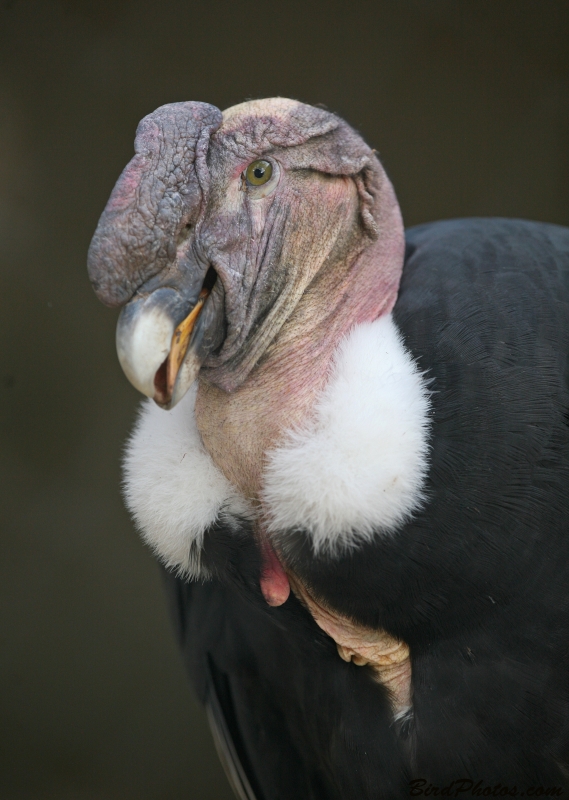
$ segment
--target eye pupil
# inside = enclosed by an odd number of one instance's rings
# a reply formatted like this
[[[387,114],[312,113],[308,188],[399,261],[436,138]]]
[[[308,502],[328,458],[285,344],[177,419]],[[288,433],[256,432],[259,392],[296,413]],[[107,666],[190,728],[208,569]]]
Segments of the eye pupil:
[[[255,161],[248,166],[245,173],[248,185],[253,187],[265,184],[271,179],[273,172],[273,165],[268,161],[261,159],[256,161]]]

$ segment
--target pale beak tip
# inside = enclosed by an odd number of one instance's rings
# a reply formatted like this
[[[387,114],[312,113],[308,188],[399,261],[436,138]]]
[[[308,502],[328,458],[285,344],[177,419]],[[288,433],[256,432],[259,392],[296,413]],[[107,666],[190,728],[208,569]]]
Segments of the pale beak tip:
[[[124,307],[117,325],[117,351],[120,364],[126,376],[135,388],[155,401],[157,405],[166,410],[171,409],[180,401],[197,377],[202,359],[191,345],[193,331],[199,315],[210,292],[204,289],[188,315],[176,327],[172,315],[160,301],[158,292],[148,298],[142,298],[131,306]]]

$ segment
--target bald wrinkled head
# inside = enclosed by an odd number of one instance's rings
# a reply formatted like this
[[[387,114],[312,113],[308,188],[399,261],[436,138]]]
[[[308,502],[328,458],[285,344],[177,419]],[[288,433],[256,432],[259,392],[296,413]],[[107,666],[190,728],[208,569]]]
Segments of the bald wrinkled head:
[[[242,103],[223,112],[205,103],[177,103],[160,108],[141,122],[136,137],[136,154],[119,179],[102,216],[89,253],[89,274],[98,297],[109,305],[121,305],[165,290],[177,293],[167,308],[174,328],[188,312],[208,274],[216,282],[201,316],[220,325],[219,315],[223,316],[222,332],[210,337],[209,352],[202,352],[202,376],[229,391],[242,383],[322,269],[333,270],[336,263],[356,259],[369,246],[377,250],[378,270],[387,269],[397,284],[400,275],[403,234],[396,198],[378,159],[358,134],[340,118],[326,110],[279,97]],[[269,165],[264,183],[255,183],[247,171],[257,160]]]
[[[114,188],[91,243],[88,259],[89,276],[100,300],[111,306],[123,306],[143,284],[159,273],[172,267],[179,259],[176,245],[186,225],[196,220],[202,207],[203,191],[207,186],[208,173],[205,163],[211,133],[221,125],[222,113],[213,106],[204,103],[182,102],[161,107],[140,122],[135,136],[135,155],[124,170]]]

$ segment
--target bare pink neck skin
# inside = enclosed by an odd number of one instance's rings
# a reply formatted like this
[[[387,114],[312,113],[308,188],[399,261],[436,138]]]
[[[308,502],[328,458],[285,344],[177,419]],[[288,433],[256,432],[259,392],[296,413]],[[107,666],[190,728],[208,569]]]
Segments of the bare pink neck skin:
[[[386,253],[385,242],[376,242],[363,251],[353,262],[331,272],[326,272],[316,277],[289,321],[285,324],[267,358],[258,366],[258,372],[286,378],[290,392],[298,399],[306,390],[311,394],[313,384],[319,391],[327,379],[331,360],[340,342],[355,325],[374,320],[392,310],[396,300],[401,274],[402,256],[400,243],[393,239],[391,251]]]

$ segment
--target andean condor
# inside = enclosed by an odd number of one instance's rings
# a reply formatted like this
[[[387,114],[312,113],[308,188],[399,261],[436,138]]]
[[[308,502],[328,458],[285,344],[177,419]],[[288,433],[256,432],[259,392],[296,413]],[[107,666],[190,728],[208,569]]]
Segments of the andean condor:
[[[243,103],[224,112],[199,101],[165,105],[141,121],[133,158],[121,175],[97,228],[89,253],[90,278],[101,301],[123,307],[116,332],[119,358],[127,377],[147,397],[125,455],[126,500],[138,527],[167,569],[166,578],[186,662],[198,695],[206,705],[237,796],[262,800],[373,800],[410,796],[567,795],[569,786],[569,228],[501,218],[454,220],[404,230],[394,191],[375,154],[341,118],[323,109],[279,98]]]

